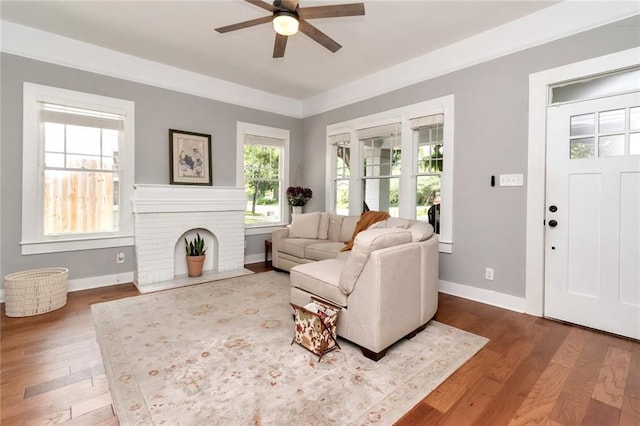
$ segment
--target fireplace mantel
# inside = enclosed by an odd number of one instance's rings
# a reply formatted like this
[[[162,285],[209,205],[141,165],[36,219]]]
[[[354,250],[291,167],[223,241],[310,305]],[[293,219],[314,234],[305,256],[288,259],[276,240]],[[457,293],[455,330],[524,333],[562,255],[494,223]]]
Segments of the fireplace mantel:
[[[208,211],[245,211],[246,201],[245,189],[234,187],[171,185],[135,184],[133,193],[132,204],[134,214],[139,213],[199,212]]]

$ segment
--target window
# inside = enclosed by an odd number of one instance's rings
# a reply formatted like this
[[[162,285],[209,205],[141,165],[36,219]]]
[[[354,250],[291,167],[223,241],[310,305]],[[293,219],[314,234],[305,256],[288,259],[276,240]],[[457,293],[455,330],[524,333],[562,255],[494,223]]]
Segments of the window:
[[[247,206],[245,212],[245,226],[254,228],[285,223],[288,213],[286,199],[284,193],[287,185],[285,179],[288,161],[287,156],[289,141],[289,131],[280,129],[238,122],[238,185],[244,187],[247,197]]]
[[[440,233],[440,216],[441,186],[443,167],[443,134],[444,114],[437,114],[409,120],[413,135],[414,145],[417,151],[416,159],[416,219],[430,222],[437,233]]]
[[[399,217],[399,178],[401,170],[401,137],[400,122],[379,126],[356,131],[358,138],[362,155],[362,168],[363,172],[362,179],[363,211],[371,210],[386,211],[393,217]]]
[[[133,188],[134,140],[134,106],[133,102],[33,84],[24,83],[23,158],[23,217],[22,254],[29,254],[133,245],[133,224],[130,202],[131,192],[120,188]]]
[[[333,190],[328,192],[327,206],[332,206],[336,213],[356,215],[367,210],[378,210],[387,211],[394,217],[412,218],[430,222],[440,237],[440,251],[451,253],[452,249],[452,202],[454,103],[454,95],[439,98],[328,126],[327,131],[328,154],[327,168]],[[350,149],[352,140],[358,140],[357,149]]]
[[[591,159],[597,157],[613,157],[640,154],[640,107],[632,107],[628,108],[570,116],[570,126],[569,159]]]
[[[350,163],[350,133],[343,133],[331,137],[330,141],[332,149],[335,153],[333,157],[335,160],[334,168],[333,189],[334,210],[337,214],[344,215],[349,215],[349,195]]]

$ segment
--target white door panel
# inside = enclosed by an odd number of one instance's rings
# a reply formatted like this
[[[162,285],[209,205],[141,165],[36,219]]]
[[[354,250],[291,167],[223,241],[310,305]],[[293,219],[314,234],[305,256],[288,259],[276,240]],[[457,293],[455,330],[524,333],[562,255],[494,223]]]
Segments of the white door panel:
[[[640,339],[640,155],[636,155],[636,142],[640,136],[640,124],[636,118],[640,111],[640,92],[548,108],[547,147],[547,170],[545,256],[545,316],[559,319],[634,338]]]
[[[640,192],[640,172],[621,173],[620,198],[621,202],[620,209],[620,246],[628,248],[620,252],[620,303],[640,307],[640,201],[638,195]]]

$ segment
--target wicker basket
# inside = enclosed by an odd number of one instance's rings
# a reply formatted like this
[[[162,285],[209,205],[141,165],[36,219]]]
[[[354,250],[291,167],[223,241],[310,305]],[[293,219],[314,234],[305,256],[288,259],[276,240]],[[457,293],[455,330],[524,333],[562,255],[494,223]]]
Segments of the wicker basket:
[[[55,310],[64,306],[67,300],[68,280],[68,268],[41,268],[8,274],[5,278],[5,312],[8,317],[20,317],[37,315]]]

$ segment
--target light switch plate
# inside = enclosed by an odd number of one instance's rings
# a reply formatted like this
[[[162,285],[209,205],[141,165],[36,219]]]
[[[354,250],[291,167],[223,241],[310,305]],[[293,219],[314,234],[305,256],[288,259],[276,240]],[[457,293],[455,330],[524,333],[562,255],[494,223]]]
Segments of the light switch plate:
[[[502,186],[523,186],[523,174],[503,174],[499,175],[499,185]]]

